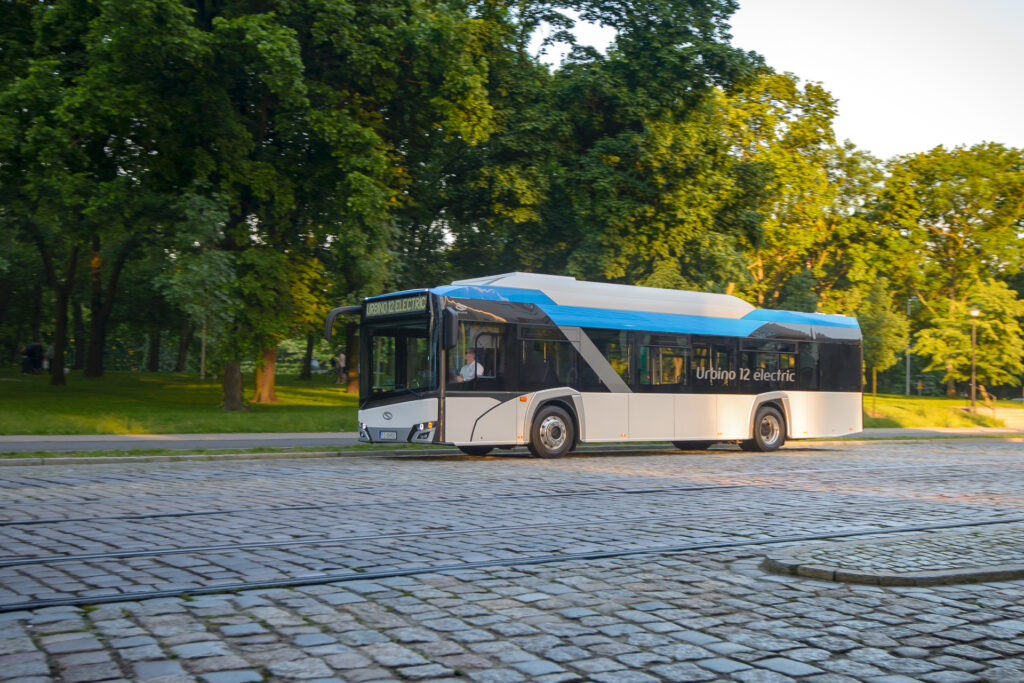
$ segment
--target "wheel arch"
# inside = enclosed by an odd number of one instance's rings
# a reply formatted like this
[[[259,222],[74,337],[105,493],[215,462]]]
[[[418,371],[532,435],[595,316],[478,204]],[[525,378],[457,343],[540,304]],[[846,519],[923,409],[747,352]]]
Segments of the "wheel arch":
[[[571,390],[560,390],[556,389],[543,391],[535,394],[531,403],[523,425],[524,435],[528,435],[532,424],[538,412],[547,406],[556,405],[566,411],[573,423],[574,435],[574,445],[580,442],[584,424],[581,398],[578,393]]]
[[[764,406],[771,406],[777,409],[781,413],[783,420],[784,433],[787,438],[793,438],[791,431],[791,423],[792,425],[790,403],[788,395],[783,392],[773,392],[757,396],[753,402],[749,413],[747,422],[749,438],[753,438],[754,423],[758,410]]]

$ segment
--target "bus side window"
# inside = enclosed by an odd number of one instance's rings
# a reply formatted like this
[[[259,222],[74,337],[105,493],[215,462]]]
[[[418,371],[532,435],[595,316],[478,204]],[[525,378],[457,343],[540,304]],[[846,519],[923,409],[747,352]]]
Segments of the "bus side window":
[[[640,385],[682,388],[688,383],[688,349],[676,347],[642,346],[640,350]]]
[[[719,387],[731,392],[735,392],[737,386],[734,348],[732,344],[714,344],[713,349],[712,366],[717,372],[719,376]]]
[[[633,333],[624,330],[584,329],[585,332],[613,369],[627,384],[631,384]],[[583,374],[584,389],[594,391],[606,390],[603,383],[588,367]]]
[[[803,342],[799,345],[798,368],[798,388],[801,390],[815,390],[819,389],[819,346],[817,343]]]

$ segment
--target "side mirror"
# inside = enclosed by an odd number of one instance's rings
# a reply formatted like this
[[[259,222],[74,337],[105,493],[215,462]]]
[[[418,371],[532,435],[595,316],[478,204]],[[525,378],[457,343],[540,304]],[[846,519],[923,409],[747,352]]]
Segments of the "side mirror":
[[[445,349],[450,349],[456,347],[458,336],[458,318],[454,311],[446,308],[442,313],[442,344]]]

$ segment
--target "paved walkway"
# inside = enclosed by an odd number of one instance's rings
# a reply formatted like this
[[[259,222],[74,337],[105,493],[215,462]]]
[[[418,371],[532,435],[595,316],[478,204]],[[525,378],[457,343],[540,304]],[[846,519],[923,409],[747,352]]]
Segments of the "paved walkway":
[[[327,448],[347,446],[358,443],[358,432],[319,432],[315,433],[248,433],[95,435],[0,435],[0,452],[40,451],[57,452],[108,450],[162,449],[198,450],[203,449],[288,448]]]

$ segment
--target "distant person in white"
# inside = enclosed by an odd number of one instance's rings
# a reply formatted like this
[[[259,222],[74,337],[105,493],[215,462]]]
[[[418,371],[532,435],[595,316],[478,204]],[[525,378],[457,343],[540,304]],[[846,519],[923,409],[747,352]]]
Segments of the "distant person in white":
[[[484,369],[482,365],[475,360],[475,352],[471,350],[465,353],[465,365],[460,369],[459,374],[456,379],[458,383],[472,380],[484,373]]]

